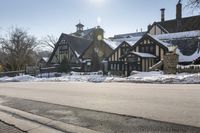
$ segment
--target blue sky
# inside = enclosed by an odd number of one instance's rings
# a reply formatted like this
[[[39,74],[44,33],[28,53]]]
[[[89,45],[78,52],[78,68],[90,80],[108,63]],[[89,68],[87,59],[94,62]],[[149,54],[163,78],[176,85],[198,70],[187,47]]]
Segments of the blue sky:
[[[178,0],[0,0],[1,5],[0,12],[0,33],[4,33],[9,27],[14,26],[22,27],[29,30],[28,31],[37,37],[41,37],[48,34],[52,34],[58,36],[62,33],[70,33],[75,31],[75,25],[80,21],[85,25],[85,29],[93,27],[99,25],[104,28],[106,37],[116,34],[134,32],[141,29],[146,30],[147,25],[152,23],[155,21],[160,21],[160,8],[166,8],[166,19],[171,19],[175,18],[175,10],[176,4]],[[183,11],[183,16],[198,15],[194,13],[185,9]]]

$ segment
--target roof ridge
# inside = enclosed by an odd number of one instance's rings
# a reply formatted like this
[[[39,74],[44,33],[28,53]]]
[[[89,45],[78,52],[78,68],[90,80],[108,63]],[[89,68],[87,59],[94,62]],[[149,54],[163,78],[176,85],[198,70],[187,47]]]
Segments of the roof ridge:
[[[198,17],[200,17],[200,15],[197,15],[193,16],[184,17],[181,19],[188,19]],[[165,22],[174,21],[178,19],[175,18],[173,19],[163,21]],[[161,21],[156,22],[155,20],[155,23],[164,23]]]
[[[72,34],[69,34],[63,33],[63,35],[68,36],[75,38],[78,38],[83,40],[92,41],[92,40],[87,39],[80,36],[76,36]]]

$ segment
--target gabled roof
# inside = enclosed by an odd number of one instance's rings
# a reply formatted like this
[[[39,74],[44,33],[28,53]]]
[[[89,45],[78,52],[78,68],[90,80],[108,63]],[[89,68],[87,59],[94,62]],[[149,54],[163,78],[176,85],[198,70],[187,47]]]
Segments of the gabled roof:
[[[120,42],[121,42],[121,43],[125,41],[126,42],[131,46],[135,45],[136,42],[142,38],[142,36],[135,36],[137,37],[123,38],[117,39],[113,39],[113,41]]]
[[[121,44],[121,42],[108,39],[104,39],[103,41],[111,48],[114,50]]]
[[[171,46],[171,44],[164,42],[149,34],[146,34],[138,40],[132,47],[133,48],[141,44],[139,43],[144,40],[146,38],[150,39],[154,42],[158,44],[159,46],[168,51],[168,46]]]
[[[108,57],[108,58],[114,54],[122,45],[127,44],[129,48],[131,48],[130,44],[125,41],[121,42],[120,43],[111,53]],[[120,56],[120,58],[121,58],[121,57]]]
[[[62,33],[60,37],[58,42],[57,43],[56,47],[55,47],[53,52],[52,55],[51,55],[49,60],[48,63],[50,63],[50,62],[53,58],[53,57],[55,54],[58,48],[61,41],[64,40],[65,40],[66,44],[64,45],[69,45],[72,50],[78,59],[81,54],[82,56],[82,54],[92,42],[93,41],[82,38],[66,34]]]
[[[76,54],[77,55],[81,55],[91,43],[93,41],[82,38],[78,37],[65,34],[63,34],[63,38],[65,41],[66,39],[68,46],[69,44],[72,49]]]
[[[195,16],[183,18],[182,19],[181,21],[182,27],[181,31],[184,32],[182,31],[187,31],[200,30],[200,15],[196,16]],[[169,20],[162,22],[156,22],[152,25],[157,25],[161,26],[170,33],[174,33],[177,32],[177,19],[172,19],[174,20]]]

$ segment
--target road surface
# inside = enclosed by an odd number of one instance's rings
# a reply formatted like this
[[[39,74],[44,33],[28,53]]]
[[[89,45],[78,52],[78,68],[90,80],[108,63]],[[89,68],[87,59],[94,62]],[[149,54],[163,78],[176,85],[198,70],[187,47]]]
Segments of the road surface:
[[[95,110],[127,115],[140,117],[163,121],[200,127],[200,85],[177,85],[155,84],[143,84],[121,83],[101,83],[97,84],[93,83],[78,83],[56,82],[27,82],[21,83],[0,83],[0,95],[15,97],[58,104]]]

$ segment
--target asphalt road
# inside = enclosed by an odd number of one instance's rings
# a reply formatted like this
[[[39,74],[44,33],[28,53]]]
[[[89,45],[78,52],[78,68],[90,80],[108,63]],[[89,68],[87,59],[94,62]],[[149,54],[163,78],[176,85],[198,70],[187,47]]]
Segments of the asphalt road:
[[[120,83],[101,83],[97,84],[91,83],[78,83],[48,82],[34,82],[30,83],[27,82],[23,83],[0,83],[0,95],[22,98],[64,105],[102,111],[128,115],[147,118],[157,120],[188,125],[200,127],[200,85],[178,85],[142,84]]]
[[[200,128],[189,126],[182,125],[171,123],[156,121],[142,118],[127,116],[119,115],[108,113],[95,111],[67,106],[53,104],[42,102],[38,102],[30,100],[26,100],[18,98],[14,98],[10,97],[0,96],[0,98],[4,100],[1,104],[1,105],[24,111],[33,114],[47,118],[48,118],[55,121],[60,121],[69,124],[91,129],[92,130],[105,133],[200,133]]]

